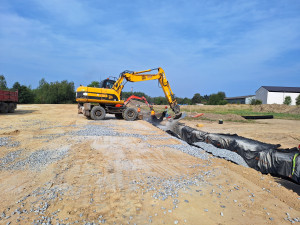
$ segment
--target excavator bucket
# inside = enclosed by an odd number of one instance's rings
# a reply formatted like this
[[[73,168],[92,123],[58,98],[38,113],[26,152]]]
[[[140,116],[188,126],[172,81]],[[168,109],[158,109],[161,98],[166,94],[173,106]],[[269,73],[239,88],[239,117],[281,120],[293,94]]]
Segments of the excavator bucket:
[[[177,120],[175,119],[180,119],[182,117],[182,113],[177,113],[179,114],[174,114],[176,115],[172,118],[174,119]]]

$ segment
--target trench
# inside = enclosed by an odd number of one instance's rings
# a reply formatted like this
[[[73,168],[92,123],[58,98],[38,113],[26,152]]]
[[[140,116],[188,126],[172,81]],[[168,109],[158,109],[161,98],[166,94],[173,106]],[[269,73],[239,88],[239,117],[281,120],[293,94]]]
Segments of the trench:
[[[203,150],[217,157],[222,158],[237,164],[252,168],[264,174],[269,174],[273,176],[277,182],[285,187],[294,191],[300,196],[300,190],[299,186],[300,182],[300,152],[298,148],[282,149],[279,144],[275,145],[265,143],[233,134],[211,133],[206,132],[189,127],[180,122],[182,118],[175,120],[167,121],[163,126],[162,121],[162,117],[158,118],[154,118],[154,120],[146,120],[153,125],[163,130],[171,135],[184,141],[193,146]]]

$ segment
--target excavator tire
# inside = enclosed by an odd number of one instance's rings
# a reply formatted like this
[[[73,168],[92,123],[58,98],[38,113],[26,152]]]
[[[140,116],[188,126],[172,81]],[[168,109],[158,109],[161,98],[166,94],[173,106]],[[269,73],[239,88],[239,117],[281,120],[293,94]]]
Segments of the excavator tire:
[[[13,103],[9,103],[8,106],[8,111],[9,113],[13,113],[15,110],[15,104]]]
[[[91,111],[91,118],[94,120],[102,120],[105,118],[106,112],[105,114],[105,109],[103,107],[99,106],[94,106]]]
[[[124,114],[123,115],[125,120],[130,121],[134,121],[137,117],[138,114],[136,109],[132,108],[127,108],[124,112]]]
[[[116,119],[123,119],[123,117],[122,113],[116,113],[115,115]]]

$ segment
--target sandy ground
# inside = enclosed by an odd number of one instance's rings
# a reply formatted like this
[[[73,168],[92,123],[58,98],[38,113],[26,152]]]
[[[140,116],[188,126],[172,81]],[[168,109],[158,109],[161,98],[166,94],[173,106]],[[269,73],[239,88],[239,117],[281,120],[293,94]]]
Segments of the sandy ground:
[[[170,136],[161,130],[144,121],[130,122],[109,117],[102,121],[92,121],[77,113],[77,105],[20,105],[15,114],[0,115],[0,140],[2,139],[0,147],[0,224],[93,224],[261,224],[290,224],[300,219],[300,196],[294,191],[286,188],[270,175],[264,175],[252,169],[247,168],[210,156],[202,159],[191,156],[177,149],[176,146],[184,146],[180,141]],[[204,126],[200,129],[212,132],[233,133],[271,143],[275,142],[293,148],[299,139],[299,124],[288,121],[272,121],[255,124],[235,123],[222,125],[200,121]],[[102,131],[102,135],[93,135],[94,129]],[[277,131],[273,126],[288,131],[285,133]],[[200,122],[194,121],[188,125],[194,126]],[[280,135],[272,140],[273,134]],[[94,128],[87,130],[87,126]],[[286,136],[290,139],[285,141]]]

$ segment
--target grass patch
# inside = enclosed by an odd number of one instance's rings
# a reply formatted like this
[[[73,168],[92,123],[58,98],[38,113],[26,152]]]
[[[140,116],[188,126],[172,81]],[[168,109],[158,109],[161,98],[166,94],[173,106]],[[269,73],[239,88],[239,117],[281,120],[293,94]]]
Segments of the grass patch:
[[[229,114],[233,114],[243,116],[256,116],[269,115],[273,115],[275,119],[283,119],[296,120],[300,120],[300,114],[279,113],[269,112],[255,112],[250,108],[244,107],[241,109],[225,107],[221,108],[222,107],[215,107],[215,109],[212,107],[207,108],[203,107],[193,107],[189,108],[188,106],[186,107],[182,107],[181,111],[183,112],[192,113],[207,113],[222,114],[224,115]]]
[[[193,118],[195,117],[185,117],[184,120],[191,121],[207,121],[214,122],[219,121],[218,119],[214,119],[203,117]],[[225,119],[221,119],[224,121],[230,122],[245,123],[255,123],[255,120],[241,120]]]
[[[185,106],[181,106],[181,112],[186,112],[187,114],[194,113],[209,113],[226,115],[227,114],[233,114],[241,116],[256,116],[269,115],[273,115],[275,119],[300,120],[300,114],[281,113],[271,112],[257,112],[253,111],[254,106],[253,108],[251,105],[246,105],[240,104],[242,105],[233,105],[215,106],[211,106],[207,105],[203,106],[189,105]],[[161,112],[164,110],[164,106],[159,105],[155,105],[154,107],[156,112]],[[217,120],[213,120],[211,121],[215,121]],[[248,120],[246,121],[250,121],[252,120]],[[186,119],[190,117],[185,118]],[[203,119],[205,118],[200,118]],[[231,120],[226,120],[229,121]],[[243,121],[238,121],[241,122]]]
[[[214,121],[218,121],[215,119],[211,119],[203,117],[197,118],[189,117],[185,117],[184,120],[191,121],[201,121],[202,120],[209,121],[213,122]]]

